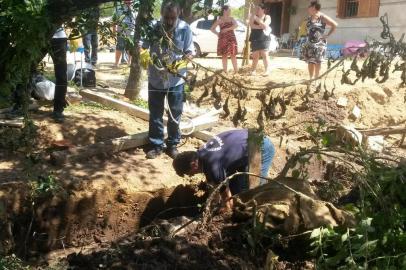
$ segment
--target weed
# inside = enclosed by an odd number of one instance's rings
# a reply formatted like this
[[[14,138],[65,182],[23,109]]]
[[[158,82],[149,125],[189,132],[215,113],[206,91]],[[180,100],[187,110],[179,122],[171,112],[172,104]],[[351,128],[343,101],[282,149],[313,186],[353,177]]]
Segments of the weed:
[[[28,270],[31,268],[28,266],[24,266],[23,262],[17,257],[13,254],[13,255],[2,257],[0,257],[0,269],[3,270]]]
[[[148,109],[148,102],[140,98],[136,98],[136,99],[132,101],[133,104],[142,108],[147,109]]]

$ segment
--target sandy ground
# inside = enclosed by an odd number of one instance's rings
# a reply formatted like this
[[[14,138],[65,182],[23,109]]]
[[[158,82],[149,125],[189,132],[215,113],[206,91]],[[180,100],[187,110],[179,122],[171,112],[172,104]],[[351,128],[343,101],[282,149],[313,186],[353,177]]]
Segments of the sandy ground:
[[[49,161],[49,152],[55,149],[55,145],[82,146],[148,130],[147,122],[99,105],[85,102],[68,107],[66,111],[67,120],[63,125],[55,123],[49,119],[50,107],[43,107],[37,112],[32,113],[32,118],[39,129],[39,138],[36,152],[41,156],[35,162],[21,153],[10,154],[0,151],[0,200],[10,204],[10,210],[13,215],[18,212],[27,196],[11,192],[14,186],[6,186],[10,182],[29,182],[40,176],[53,175],[68,191],[68,197],[61,200],[54,198],[49,203],[39,206],[38,214],[40,218],[37,225],[42,231],[49,232],[48,247],[61,248],[60,243],[52,240],[67,236],[66,240],[70,247],[77,247],[96,242],[111,241],[130,233],[166,207],[179,206],[179,197],[189,203],[194,200],[194,190],[178,186],[202,181],[202,176],[191,179],[178,177],[172,168],[170,158],[164,155],[154,160],[146,160],[145,153],[148,147],[129,150],[111,156],[107,155],[96,156],[84,161],[57,166],[52,166]],[[327,85],[318,93],[312,88],[307,102],[302,99],[307,87],[296,86],[272,90],[275,96],[292,96],[286,112],[281,118],[268,121],[265,128],[267,135],[271,137],[277,149],[270,175],[275,176],[283,167],[288,155],[298,150],[300,146],[312,145],[306,136],[306,128],[314,123],[315,119],[322,118],[330,125],[345,123],[360,128],[381,127],[406,124],[405,88],[399,88],[399,79],[395,77],[381,86],[371,80],[352,86],[340,85],[341,73],[332,71],[322,83]],[[246,85],[261,87],[271,86],[275,83],[298,81],[307,78],[306,64],[286,54],[271,57],[271,74],[267,76],[250,76],[246,67],[237,75],[226,75],[232,80],[238,80]],[[114,53],[99,53],[99,63],[96,68],[97,80],[109,87],[99,91],[118,97],[123,93],[129,71],[128,66],[113,69]],[[249,91],[247,100],[242,104],[248,112],[244,126],[255,126],[260,103],[256,97],[257,91]],[[385,154],[406,157],[406,149],[394,147],[401,137],[396,135],[385,138]],[[317,161],[309,169],[312,173],[310,180],[315,181],[323,180],[325,164]],[[218,123],[211,131],[215,133],[234,128],[231,115]],[[203,142],[192,138],[182,140],[180,151],[195,149]],[[216,58],[195,59],[200,64],[216,69],[221,67],[221,60]],[[361,109],[361,118],[352,121],[349,116],[355,104]],[[195,101],[203,93],[203,87],[196,87],[190,98]],[[346,97],[349,104],[345,107],[340,107],[336,104],[339,97]],[[334,95],[326,99],[322,99],[325,89],[330,93],[334,88]],[[204,100],[201,107],[212,108],[212,100]],[[233,100],[229,105],[233,114],[236,105]],[[226,92],[219,88],[224,100]],[[204,78],[204,73],[198,75],[199,79]],[[323,70],[327,69],[324,63]]]

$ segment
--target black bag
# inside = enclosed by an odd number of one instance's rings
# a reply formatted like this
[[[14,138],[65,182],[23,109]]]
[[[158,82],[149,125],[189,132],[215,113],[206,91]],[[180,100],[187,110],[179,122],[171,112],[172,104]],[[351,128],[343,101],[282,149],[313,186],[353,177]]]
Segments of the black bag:
[[[85,87],[95,87],[96,85],[96,80],[95,71],[92,69],[88,68],[84,68],[80,69],[80,68],[75,71],[75,75],[73,80],[76,85],[80,86],[81,84],[81,76],[83,76],[82,79],[82,85]]]

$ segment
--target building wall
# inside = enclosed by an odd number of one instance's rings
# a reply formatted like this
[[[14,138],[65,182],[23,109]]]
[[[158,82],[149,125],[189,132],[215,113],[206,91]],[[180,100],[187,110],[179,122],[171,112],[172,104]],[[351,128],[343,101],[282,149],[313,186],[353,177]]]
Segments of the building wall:
[[[329,38],[329,44],[342,44],[349,40],[363,40],[372,38],[376,39],[380,38],[380,34],[382,30],[382,25],[378,17],[366,18],[359,18],[343,19],[337,18],[337,0],[320,0],[322,7],[322,12],[337,21],[338,25],[336,32]],[[392,33],[398,38],[404,33],[406,33],[406,0],[380,0],[379,16],[383,15],[387,12]],[[294,33],[294,30],[299,26],[301,21],[307,16],[307,7],[310,1],[306,0],[293,0],[292,5],[296,7],[297,13],[290,18],[290,33]]]

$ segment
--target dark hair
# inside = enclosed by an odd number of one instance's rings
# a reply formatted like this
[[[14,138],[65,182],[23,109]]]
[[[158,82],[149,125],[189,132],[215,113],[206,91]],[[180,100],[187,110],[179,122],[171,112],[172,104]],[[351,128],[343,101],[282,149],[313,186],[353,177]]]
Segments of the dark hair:
[[[183,177],[186,174],[191,171],[191,163],[196,160],[198,159],[198,155],[196,151],[184,151],[186,152],[179,153],[175,158],[172,163],[173,167],[178,175]]]
[[[222,7],[220,12],[220,16],[223,16],[225,11],[229,9],[230,8],[229,5],[225,5],[223,6]]]
[[[172,10],[176,9],[179,14],[181,10],[179,4],[177,2],[171,1],[164,1],[161,7],[161,13],[162,13],[166,10]]]
[[[321,4],[317,1],[311,1],[309,7],[313,7],[318,11],[320,11],[321,8]]]
[[[259,7],[264,10],[266,10],[266,5],[264,3],[260,3],[256,6]]]

